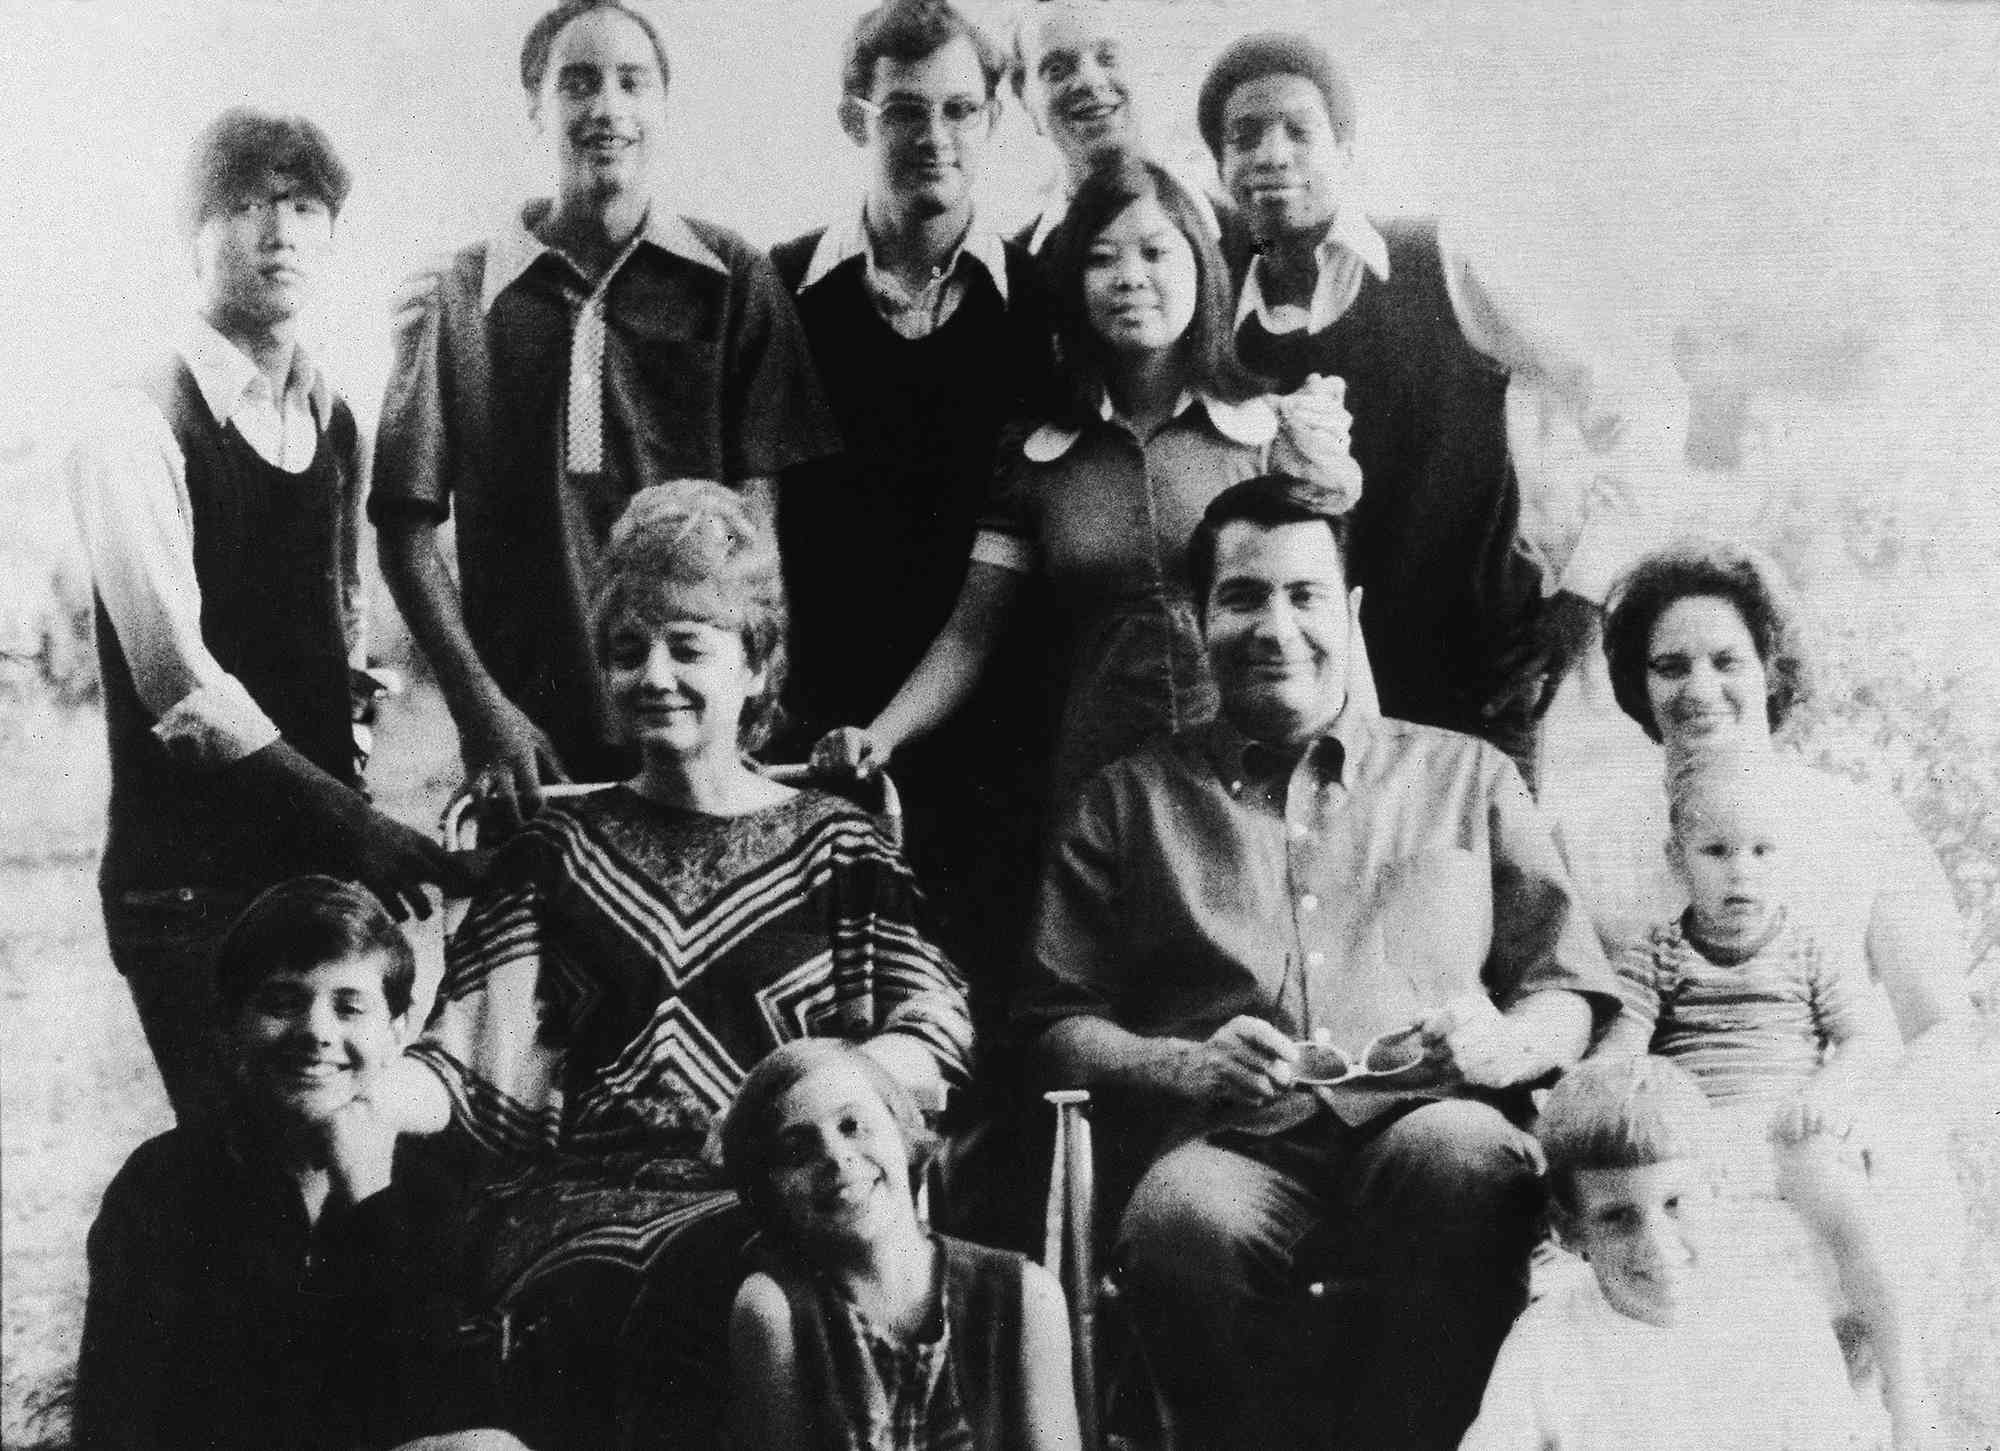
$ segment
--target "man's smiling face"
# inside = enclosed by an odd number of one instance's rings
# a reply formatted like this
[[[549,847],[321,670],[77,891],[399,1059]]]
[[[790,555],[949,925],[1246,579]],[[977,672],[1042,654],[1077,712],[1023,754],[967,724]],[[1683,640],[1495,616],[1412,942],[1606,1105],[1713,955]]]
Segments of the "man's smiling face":
[[[651,39],[639,21],[610,7],[587,12],[568,23],[552,45],[546,77],[532,107],[533,118],[552,144],[559,188],[563,193],[643,190],[650,176],[657,143],[664,136],[666,83]]]
[[[1032,7],[1020,30],[1023,103],[1037,129],[1055,144],[1072,176],[1083,175],[1093,150],[1133,140],[1135,130],[1125,48],[1111,29],[1106,5],[1085,0],[1061,0]]]

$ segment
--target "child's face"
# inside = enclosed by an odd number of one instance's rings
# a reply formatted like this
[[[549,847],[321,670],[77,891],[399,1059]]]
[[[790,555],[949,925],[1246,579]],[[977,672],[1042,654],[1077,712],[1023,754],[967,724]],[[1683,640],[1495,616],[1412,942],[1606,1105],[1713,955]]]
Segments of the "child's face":
[[[779,1103],[771,1175],[772,1186],[786,1222],[801,1240],[869,1240],[896,1216],[913,1214],[909,1180],[908,1147],[892,1113],[868,1078],[852,1064],[836,1063],[814,1070],[786,1093]]]
[[[1627,1317],[1666,1329],[1676,1325],[1698,1294],[1707,1219],[1714,1193],[1712,1180],[1699,1160],[1682,1158],[1634,1168],[1573,1170],[1571,1202],[1560,1216],[1561,1235],[1568,1246],[1589,1261],[1607,1302]]]
[[[1712,788],[1700,791],[1682,806],[1672,844],[1675,863],[1688,889],[1698,924],[1709,934],[1731,938],[1749,938],[1764,931],[1784,904],[1782,873],[1784,835],[1776,811],[1752,792]]]
[[[236,1078],[255,1104],[297,1122],[322,1122],[355,1099],[367,1097],[378,1076],[400,1055],[405,1039],[405,1018],[392,1012],[382,987],[389,964],[385,953],[374,953],[271,974],[254,988],[240,1010],[231,1030]]]

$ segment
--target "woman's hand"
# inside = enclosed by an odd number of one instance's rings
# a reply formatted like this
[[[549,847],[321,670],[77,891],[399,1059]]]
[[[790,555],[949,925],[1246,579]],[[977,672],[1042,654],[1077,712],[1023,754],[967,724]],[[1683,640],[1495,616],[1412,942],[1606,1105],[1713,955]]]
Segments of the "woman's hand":
[[[1313,374],[1293,393],[1271,398],[1280,426],[1271,452],[1270,467],[1331,489],[1341,497],[1341,509],[1351,508],[1361,496],[1363,481],[1359,467],[1350,455],[1352,419],[1344,404],[1344,379]]]
[[[857,727],[840,727],[824,735],[813,747],[809,763],[813,774],[835,778],[850,776],[863,781],[871,779],[887,767],[893,748],[869,730]]]

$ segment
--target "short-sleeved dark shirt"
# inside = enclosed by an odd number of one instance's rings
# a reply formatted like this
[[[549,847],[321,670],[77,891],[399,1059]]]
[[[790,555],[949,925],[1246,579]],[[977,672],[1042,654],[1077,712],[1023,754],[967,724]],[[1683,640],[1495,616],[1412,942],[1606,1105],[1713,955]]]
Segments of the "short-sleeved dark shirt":
[[[725,228],[656,211],[605,294],[604,467],[588,475],[566,469],[563,440],[573,318],[590,287],[572,264],[533,233],[548,203],[525,207],[516,226],[456,254],[422,323],[401,338],[379,424],[369,513],[378,522],[401,515],[441,521],[455,510],[463,611],[474,644],[500,688],[550,735],[574,775],[616,774],[626,764],[608,746],[608,712],[587,620],[604,540],[632,493],[654,483],[692,476],[737,486],[829,452],[837,443],[791,300],[764,256]]]

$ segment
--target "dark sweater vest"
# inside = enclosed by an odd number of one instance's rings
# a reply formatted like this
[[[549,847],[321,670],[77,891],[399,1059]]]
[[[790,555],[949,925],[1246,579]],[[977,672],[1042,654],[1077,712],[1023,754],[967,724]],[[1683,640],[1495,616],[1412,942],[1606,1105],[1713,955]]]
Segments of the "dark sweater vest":
[[[1388,282],[1367,274],[1353,306],[1323,332],[1273,335],[1252,315],[1237,332],[1238,355],[1248,368],[1288,393],[1313,371],[1345,379],[1347,407],[1353,418],[1352,454],[1364,473],[1364,492],[1354,511],[1350,559],[1352,582],[1364,588],[1363,625],[1385,714],[1473,734],[1488,733],[1479,710],[1506,683],[1497,666],[1531,631],[1542,604],[1540,572],[1519,544],[1519,490],[1507,451],[1504,418],[1506,375],[1466,341],[1451,309],[1433,221],[1403,220],[1380,225],[1391,258]],[[1251,255],[1249,240],[1233,217],[1224,228],[1233,275],[1240,289]]]
[[[837,724],[864,724],[888,702],[948,620],[965,576],[976,527],[990,497],[998,435],[1006,422],[1042,410],[1051,386],[1049,307],[1032,258],[1007,246],[1008,301],[980,276],[944,325],[922,340],[904,339],[880,318],[866,292],[863,258],[850,258],[796,299],[814,361],[842,437],[842,452],[784,475],[779,520],[792,627],[789,708],[804,744]],[[998,748],[1017,758],[1027,740],[1040,734],[1042,662],[1021,659],[1021,648],[1034,632],[1017,626],[975,695],[942,732],[903,757],[904,769],[926,773],[925,759],[954,758],[960,770]],[[773,249],[773,260],[785,285],[795,293],[823,233],[814,232]]]
[[[292,475],[264,461],[233,427],[216,423],[186,366],[176,358],[144,382],[184,455],[204,643],[221,667],[238,680],[292,746],[336,779],[355,786],[341,583],[341,511],[354,505],[355,423],[344,402],[338,402],[307,472]],[[125,654],[100,601],[97,628],[112,781],[100,882],[105,892],[182,886],[253,891],[299,873],[323,868],[280,802],[253,798],[226,771],[188,765],[174,758],[152,733],[155,718],[139,699]]]

